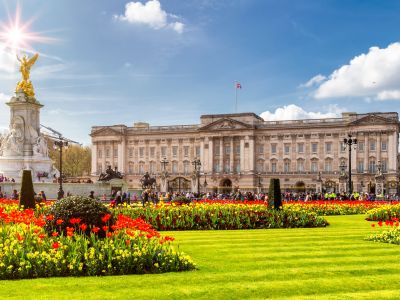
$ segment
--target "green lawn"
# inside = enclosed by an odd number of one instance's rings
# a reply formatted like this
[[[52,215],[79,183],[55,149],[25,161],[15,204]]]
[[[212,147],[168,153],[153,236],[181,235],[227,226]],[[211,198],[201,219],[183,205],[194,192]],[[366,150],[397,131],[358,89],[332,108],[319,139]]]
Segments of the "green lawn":
[[[364,216],[335,216],[327,218],[331,224],[328,228],[306,229],[283,229],[261,230],[169,232],[174,236],[181,249],[192,257],[198,265],[199,270],[190,272],[161,274],[157,275],[141,275],[88,278],[58,278],[11,281],[0,281],[0,299],[91,299],[140,299],[159,298],[172,299],[195,298],[223,299],[262,298],[327,299],[400,299],[400,246],[363,241],[364,236],[375,230],[364,220]]]

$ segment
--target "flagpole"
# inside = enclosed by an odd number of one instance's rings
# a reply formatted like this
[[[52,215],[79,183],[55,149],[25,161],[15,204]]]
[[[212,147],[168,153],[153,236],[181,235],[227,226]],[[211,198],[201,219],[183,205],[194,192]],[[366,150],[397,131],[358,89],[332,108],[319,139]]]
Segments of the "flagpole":
[[[235,113],[237,113],[238,100],[237,99],[238,94],[237,91],[238,90],[237,86],[237,82],[236,80],[234,84],[235,90]]]

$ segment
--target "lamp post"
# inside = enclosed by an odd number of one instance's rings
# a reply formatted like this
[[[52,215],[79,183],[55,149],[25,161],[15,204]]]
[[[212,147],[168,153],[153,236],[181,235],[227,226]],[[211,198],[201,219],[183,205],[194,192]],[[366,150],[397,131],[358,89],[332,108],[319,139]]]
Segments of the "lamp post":
[[[207,191],[206,189],[208,184],[206,178],[206,173],[204,173],[204,176],[205,178],[203,183],[204,189],[205,194]]]
[[[200,192],[200,174],[199,170],[200,172],[201,163],[200,159],[196,158],[192,161],[192,164],[194,167],[197,178],[197,194],[201,193]]]
[[[352,147],[353,145],[356,150],[357,140],[356,138],[352,138],[352,134],[348,134],[348,138],[344,138],[343,140],[344,148],[345,150],[348,145],[349,155],[349,160],[348,158],[349,164],[348,178],[349,190],[349,194],[351,195],[353,191],[352,186],[352,182],[351,175],[352,177],[351,170],[351,153]]]
[[[62,199],[64,195],[63,187],[62,185],[63,179],[62,160],[62,155],[63,151],[62,151],[64,147],[68,148],[68,141],[61,140],[57,140],[55,141],[54,142],[54,149],[59,151],[59,170],[60,174],[59,179],[59,189],[57,197],[58,200]]]
[[[257,173],[258,181],[258,186],[257,184],[258,192],[259,193],[261,193],[262,184],[261,181],[261,173]]]
[[[164,173],[166,170],[166,164],[167,166],[169,162],[165,156],[160,162],[161,162],[163,169]]]

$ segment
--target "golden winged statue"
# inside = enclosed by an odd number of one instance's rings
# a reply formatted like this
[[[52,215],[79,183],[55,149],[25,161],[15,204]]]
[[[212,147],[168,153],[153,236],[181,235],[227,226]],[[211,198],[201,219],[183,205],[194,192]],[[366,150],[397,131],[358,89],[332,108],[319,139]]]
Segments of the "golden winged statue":
[[[30,98],[34,98],[35,94],[34,93],[34,89],[31,81],[30,80],[30,70],[31,68],[35,63],[39,56],[37,53],[30,58],[26,55],[24,55],[21,59],[17,54],[17,59],[20,63],[20,67],[19,69],[21,73],[22,77],[22,80],[18,82],[17,86],[16,87],[16,92],[21,91],[21,90]]]

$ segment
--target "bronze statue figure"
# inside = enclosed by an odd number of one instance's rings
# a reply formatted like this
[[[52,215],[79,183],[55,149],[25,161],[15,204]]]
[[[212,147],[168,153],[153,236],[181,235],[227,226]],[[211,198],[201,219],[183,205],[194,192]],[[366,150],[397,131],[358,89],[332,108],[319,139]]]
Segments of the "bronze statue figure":
[[[150,176],[148,172],[146,172],[140,180],[141,184],[142,184],[142,188],[145,189],[155,188],[156,183],[156,179],[151,177]]]
[[[105,172],[106,173],[101,173],[98,180],[101,181],[108,181],[112,179],[122,179],[123,177],[123,176],[117,169],[117,167],[116,166],[114,171],[111,167],[112,166],[108,166],[108,167]]]

